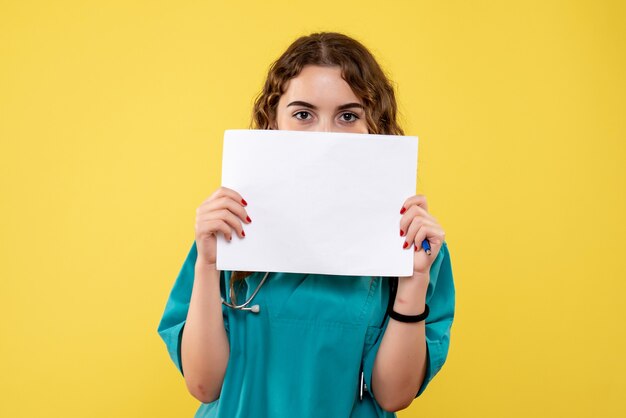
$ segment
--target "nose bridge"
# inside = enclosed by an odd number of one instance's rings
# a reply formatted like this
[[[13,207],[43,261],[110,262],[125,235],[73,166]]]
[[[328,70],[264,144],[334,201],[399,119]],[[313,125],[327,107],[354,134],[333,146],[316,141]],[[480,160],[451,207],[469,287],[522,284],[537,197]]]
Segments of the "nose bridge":
[[[333,132],[334,128],[333,123],[333,118],[330,116],[326,115],[321,118],[320,125],[320,130],[323,132]]]
[[[332,118],[325,116],[327,117],[323,117],[321,121],[321,127],[320,127],[323,132],[332,132],[333,128],[332,123]]]

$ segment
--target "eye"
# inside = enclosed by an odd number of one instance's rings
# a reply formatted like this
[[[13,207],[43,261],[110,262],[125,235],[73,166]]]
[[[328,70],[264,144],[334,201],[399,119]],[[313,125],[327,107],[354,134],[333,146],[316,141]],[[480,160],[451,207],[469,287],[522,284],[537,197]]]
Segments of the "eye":
[[[300,112],[296,112],[293,116],[297,118],[295,119],[302,120],[308,120],[308,117],[306,116],[310,116],[310,113],[307,111],[298,111]],[[300,115],[301,117],[298,116]]]
[[[349,112],[345,112],[347,113],[343,113],[341,116],[342,121],[351,123],[356,122],[359,118],[356,114]]]

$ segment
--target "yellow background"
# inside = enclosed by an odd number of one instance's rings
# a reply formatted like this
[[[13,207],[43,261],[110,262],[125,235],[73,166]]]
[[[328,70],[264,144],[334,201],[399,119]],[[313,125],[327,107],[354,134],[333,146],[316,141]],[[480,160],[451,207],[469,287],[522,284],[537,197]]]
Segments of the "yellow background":
[[[5,417],[191,417],[199,404],[188,392],[156,331],[169,291],[194,238],[195,209],[220,184],[222,131],[248,127],[251,105],[270,64],[297,36],[320,30],[337,30],[356,37],[372,50],[396,84],[405,132],[420,137],[418,193],[426,194],[431,212],[444,227],[451,254],[457,292],[457,311],[447,363],[429,387],[400,417],[626,417],[626,306],[625,297],[626,175],[626,9],[622,1],[418,2],[343,1],[281,2],[117,1],[14,1],[0,2],[0,179],[1,189],[0,332],[0,416]]]

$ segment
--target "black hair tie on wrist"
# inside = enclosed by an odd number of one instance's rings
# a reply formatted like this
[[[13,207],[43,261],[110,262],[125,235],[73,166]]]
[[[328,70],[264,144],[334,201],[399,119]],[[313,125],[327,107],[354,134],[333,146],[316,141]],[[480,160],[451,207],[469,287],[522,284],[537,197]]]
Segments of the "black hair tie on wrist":
[[[422,314],[416,315],[411,315],[413,316],[401,314],[392,310],[389,312],[389,316],[394,319],[401,322],[412,323],[419,322],[425,320],[428,316],[429,312],[429,308],[427,304],[425,304],[425,310]]]
[[[397,291],[397,278],[393,277],[394,278],[390,278],[390,296],[388,305],[387,309],[387,313],[390,317],[400,322],[410,323],[414,323],[419,322],[424,320],[428,317],[429,313],[429,307],[426,303],[424,312],[418,315],[406,315],[398,313],[393,310],[393,306],[395,299]]]

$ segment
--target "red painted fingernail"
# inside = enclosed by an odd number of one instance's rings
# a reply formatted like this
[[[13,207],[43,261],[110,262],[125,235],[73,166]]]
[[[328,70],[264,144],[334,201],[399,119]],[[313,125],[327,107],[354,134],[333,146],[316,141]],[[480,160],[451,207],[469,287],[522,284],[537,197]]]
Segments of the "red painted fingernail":
[[[418,251],[418,247],[419,246],[415,245],[415,251]]]
[[[247,206],[247,201],[246,203],[245,198],[244,200],[242,197],[241,202],[244,206]]]
[[[248,222],[251,222],[251,220],[249,216],[247,216],[246,219]]]
[[[402,207],[401,212],[400,210],[400,214],[404,214],[406,210],[406,208]]]
[[[402,230],[400,230],[400,236],[404,236],[404,231]]]
[[[243,229],[242,230],[242,236],[246,237],[245,236],[245,233]]]
[[[407,244],[409,243],[405,241],[403,247],[405,250],[407,248],[409,244]]]

